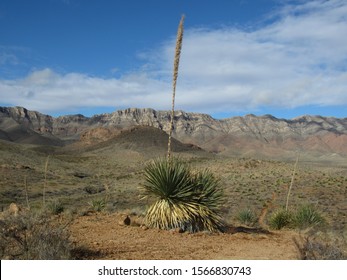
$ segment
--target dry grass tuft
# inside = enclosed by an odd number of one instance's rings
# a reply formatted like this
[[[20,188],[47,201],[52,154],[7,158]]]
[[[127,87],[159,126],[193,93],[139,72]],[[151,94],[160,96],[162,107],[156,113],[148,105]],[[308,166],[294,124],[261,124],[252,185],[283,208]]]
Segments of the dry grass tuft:
[[[298,239],[294,239],[294,242],[297,248],[299,253],[300,259],[305,260],[347,260],[347,254],[343,250],[343,241],[337,239],[335,240],[315,234],[316,235],[310,235],[302,237]]]
[[[55,220],[48,216],[41,215],[37,215],[30,211],[25,211],[16,216],[12,215],[8,215],[0,221],[1,226],[0,235],[0,259],[15,259],[38,260],[50,260],[71,259],[71,254],[72,246],[69,240],[69,235],[64,226],[60,224]]]

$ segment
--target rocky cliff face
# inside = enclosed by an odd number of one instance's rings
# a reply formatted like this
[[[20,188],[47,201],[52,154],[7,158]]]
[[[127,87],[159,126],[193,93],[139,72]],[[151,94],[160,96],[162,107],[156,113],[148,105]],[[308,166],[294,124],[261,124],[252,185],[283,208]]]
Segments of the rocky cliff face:
[[[16,142],[21,143],[29,143],[27,144],[35,143],[45,145],[63,145],[63,141],[58,137],[55,136],[53,132],[54,122],[54,118],[50,116],[42,114],[38,112],[34,111],[30,111],[24,108],[20,107],[0,107],[0,139],[8,141]]]
[[[53,117],[46,115],[40,113],[35,111],[30,111],[22,107],[0,107],[0,119],[3,123],[7,119],[11,119],[26,128],[34,130],[39,132],[43,134],[47,133],[52,135],[52,130],[54,119]]]
[[[252,143],[253,150],[269,147],[282,149],[311,149],[323,152],[338,153],[347,155],[347,118],[340,119],[328,117],[314,116],[303,116],[290,120],[278,119],[270,115],[261,116],[247,115],[243,117],[235,117],[221,120],[217,120],[206,114],[188,113],[176,110],[175,119],[174,137],[183,142],[195,144],[212,151],[222,152],[232,148],[246,146]],[[132,108],[118,111],[108,114],[96,115],[90,118],[79,115],[64,116],[56,118],[20,107],[0,107],[0,132],[6,133],[6,124],[10,120],[33,131],[42,135],[48,135],[64,139],[78,139],[81,133],[93,128],[99,127],[120,129],[138,125],[155,127],[167,132],[169,129],[170,111],[158,111],[151,109],[142,109]]]

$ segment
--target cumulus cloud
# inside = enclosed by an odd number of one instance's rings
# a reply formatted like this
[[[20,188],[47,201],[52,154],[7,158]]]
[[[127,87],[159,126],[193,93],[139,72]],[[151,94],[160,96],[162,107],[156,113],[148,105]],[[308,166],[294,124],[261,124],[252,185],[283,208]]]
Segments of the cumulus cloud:
[[[275,12],[268,23],[245,30],[228,27],[216,29],[189,29],[185,30],[177,92],[177,108],[189,111],[196,111],[210,113],[255,110],[261,107],[293,108],[306,105],[329,106],[347,104],[347,39],[345,35],[347,28],[347,3],[343,0],[317,0],[297,5],[288,5]],[[170,105],[172,63],[173,59],[175,38],[171,38],[149,53],[141,53],[141,59],[145,60],[142,69],[129,75],[108,79],[77,73],[59,74],[50,69],[34,71],[24,78],[15,80],[0,80],[0,98],[10,104],[20,104],[32,109],[48,112],[84,107],[103,106],[119,108],[130,107],[151,107],[157,109],[169,109]]]
[[[162,107],[164,105],[157,102],[158,95],[164,91],[163,83],[157,80],[152,80],[144,74],[136,74],[123,77],[120,79],[105,79],[86,75],[78,73],[71,73],[63,75],[57,73],[48,68],[43,70],[35,71],[23,79],[19,80],[8,80],[0,82],[0,94],[1,100],[6,100],[6,103],[17,104],[45,112],[50,111],[50,112],[74,110],[79,107],[99,107],[120,106],[120,107],[135,106],[142,107],[148,105],[155,104]]]

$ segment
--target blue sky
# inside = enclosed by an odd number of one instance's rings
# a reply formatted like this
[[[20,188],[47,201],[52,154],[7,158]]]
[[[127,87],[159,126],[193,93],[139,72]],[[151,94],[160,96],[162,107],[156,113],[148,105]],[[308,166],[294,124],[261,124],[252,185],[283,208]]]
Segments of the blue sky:
[[[56,116],[64,114],[82,113],[88,116],[133,107],[162,110],[171,109],[171,82],[175,37],[181,14],[186,15],[184,36],[176,96],[176,108],[190,112],[208,113],[217,118],[221,118],[252,113],[257,115],[270,114],[280,118],[292,118],[306,114],[342,117],[347,117],[347,0],[319,0],[305,1],[271,0],[100,0],[1,0],[0,5],[0,106],[21,106]]]

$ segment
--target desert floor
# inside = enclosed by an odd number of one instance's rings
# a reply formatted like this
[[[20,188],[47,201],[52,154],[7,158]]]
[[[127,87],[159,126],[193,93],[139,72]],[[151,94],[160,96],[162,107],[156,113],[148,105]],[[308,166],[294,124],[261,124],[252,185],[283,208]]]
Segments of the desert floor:
[[[293,239],[295,238],[300,242],[300,237],[298,233],[293,231],[276,231],[268,233],[246,233],[242,232],[232,233],[209,233],[205,232],[195,233],[180,233],[176,231],[167,231],[155,229],[149,229],[139,226],[139,218],[135,216],[131,216],[132,223],[129,227],[122,224],[124,218],[124,214],[94,214],[96,213],[81,217],[74,220],[70,227],[73,243],[80,249],[76,251],[76,257],[80,259],[113,259],[117,260],[124,259],[130,260],[153,259],[158,260],[163,259],[167,260],[172,259],[191,260],[198,259],[230,259],[253,260],[257,259],[270,260],[283,260],[298,259],[299,255]]]

